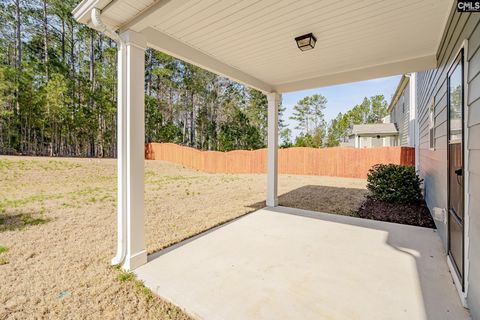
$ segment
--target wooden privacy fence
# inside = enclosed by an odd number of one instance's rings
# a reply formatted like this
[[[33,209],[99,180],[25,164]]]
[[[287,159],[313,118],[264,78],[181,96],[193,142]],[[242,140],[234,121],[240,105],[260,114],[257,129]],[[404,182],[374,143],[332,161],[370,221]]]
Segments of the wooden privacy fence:
[[[346,148],[339,147],[318,149],[319,148],[311,148],[295,147],[293,148],[279,149],[279,173],[286,174],[329,176],[360,178],[366,178],[368,171],[373,165],[381,163],[385,164],[390,163],[408,165],[414,165],[415,159],[415,149],[410,147],[388,147],[364,149]],[[169,143],[150,143],[145,146],[145,158],[149,160],[162,160],[182,165],[194,169],[211,173],[266,173],[267,163],[267,149],[248,151],[242,150],[226,152],[210,151],[202,151],[192,148]]]

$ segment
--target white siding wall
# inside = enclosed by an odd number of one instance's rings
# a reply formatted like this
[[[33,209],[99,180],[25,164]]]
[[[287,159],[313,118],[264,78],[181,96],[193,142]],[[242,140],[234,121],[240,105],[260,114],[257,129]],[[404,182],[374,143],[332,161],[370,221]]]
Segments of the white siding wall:
[[[408,84],[407,84],[396,103],[393,108],[391,115],[391,122],[396,124],[399,131],[399,146],[408,146],[409,122],[409,93],[410,89]]]
[[[417,88],[417,100],[419,123],[420,147],[420,173],[425,180],[426,200],[431,211],[434,207],[447,208],[447,154],[446,150],[447,142],[447,98],[446,94],[447,88],[446,82],[448,69],[464,39],[469,39],[469,49],[466,56],[469,61],[468,79],[469,91],[467,105],[469,116],[467,123],[469,130],[469,144],[470,180],[469,184],[470,202],[468,209],[470,215],[469,286],[467,301],[471,311],[473,319],[480,319],[480,73],[480,14],[458,13],[452,9],[437,55],[438,69],[418,73]],[[433,97],[435,97],[435,151],[429,149],[429,108]],[[447,227],[442,223],[436,221],[439,233],[446,248],[447,234]]]
[[[371,137],[360,137],[360,148],[370,148],[371,146]]]
[[[395,136],[383,136],[380,138],[375,137],[377,136],[367,136],[363,137],[361,136],[359,140],[360,140],[360,144],[359,148],[369,148],[382,147],[397,146],[397,137]],[[350,141],[353,141],[354,143],[353,139]]]

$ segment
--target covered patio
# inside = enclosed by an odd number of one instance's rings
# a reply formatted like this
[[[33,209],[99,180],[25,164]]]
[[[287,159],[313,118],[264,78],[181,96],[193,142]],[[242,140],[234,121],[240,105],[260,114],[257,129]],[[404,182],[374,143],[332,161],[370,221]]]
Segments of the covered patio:
[[[432,230],[278,208],[278,111],[282,93],[431,69],[437,66],[437,54],[453,4],[453,0],[397,1],[371,0],[348,2],[334,0],[316,1],[303,0],[273,1],[239,0],[235,1],[161,0],[83,0],[73,13],[77,20],[111,37],[118,45],[118,234],[117,253],[112,262],[134,272],[154,291],[198,317],[208,319],[326,318],[341,319],[407,318],[412,319],[463,319],[468,317],[455,294],[439,239]],[[144,239],[144,99],[145,50],[148,46],[266,93],[268,100],[268,150],[266,208],[181,245],[148,257]],[[312,50],[302,51],[295,38],[311,33]],[[411,91],[415,90],[415,78],[413,74],[410,80]],[[415,126],[418,120],[411,117],[411,121]]]
[[[468,313],[462,306],[451,280],[441,242],[435,230],[417,227],[281,207],[263,209],[150,256],[148,263],[136,269],[135,273],[151,290],[167,300],[183,308],[189,314],[199,319],[366,319],[468,319]]]

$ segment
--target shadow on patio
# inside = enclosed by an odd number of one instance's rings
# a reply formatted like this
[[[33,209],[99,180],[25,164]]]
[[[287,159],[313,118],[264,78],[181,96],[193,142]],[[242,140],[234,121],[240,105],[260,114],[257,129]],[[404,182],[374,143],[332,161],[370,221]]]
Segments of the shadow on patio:
[[[349,215],[353,214],[360,206],[365,199],[368,191],[364,189],[334,187],[330,186],[314,185],[307,185],[285,193],[279,196],[279,205],[281,206],[321,212],[325,212],[338,214]]]
[[[365,188],[350,188],[321,185],[306,185],[279,195],[278,200],[280,206],[320,212],[325,212],[344,215],[355,215],[356,210],[361,206],[368,192]],[[247,206],[252,212],[264,208],[266,205],[265,201],[260,201]]]

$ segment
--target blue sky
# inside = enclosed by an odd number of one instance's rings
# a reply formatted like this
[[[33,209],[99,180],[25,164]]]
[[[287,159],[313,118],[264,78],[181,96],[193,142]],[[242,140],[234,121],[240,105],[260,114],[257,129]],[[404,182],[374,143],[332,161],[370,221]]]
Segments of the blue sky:
[[[346,112],[357,104],[361,103],[364,97],[368,97],[379,94],[383,94],[389,103],[401,78],[401,75],[365,81],[307,90],[283,94],[283,106],[287,108],[284,113],[283,118],[291,130],[293,138],[298,134],[298,130],[295,130],[296,122],[289,119],[293,112],[293,108],[297,102],[306,96],[316,94],[321,94],[326,97],[328,101],[327,106],[324,112],[327,123],[340,112]]]

